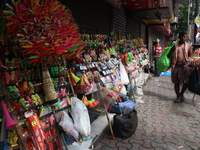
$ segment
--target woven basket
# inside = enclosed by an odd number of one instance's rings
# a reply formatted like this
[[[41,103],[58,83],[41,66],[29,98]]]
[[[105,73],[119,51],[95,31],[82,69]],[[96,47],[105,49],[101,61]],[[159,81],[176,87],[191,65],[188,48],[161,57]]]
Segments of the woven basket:
[[[51,78],[46,62],[43,62],[42,65],[42,72],[43,86],[44,94],[45,92],[46,101],[52,101],[56,99],[57,98],[56,95],[55,89],[52,81]],[[58,103],[55,103],[51,105],[55,105]]]

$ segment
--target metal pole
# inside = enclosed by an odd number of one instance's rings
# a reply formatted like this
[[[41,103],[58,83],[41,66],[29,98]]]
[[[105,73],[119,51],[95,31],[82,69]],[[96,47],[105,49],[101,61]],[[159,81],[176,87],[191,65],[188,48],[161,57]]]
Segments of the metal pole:
[[[190,0],[188,0],[188,25],[189,27],[190,17]]]

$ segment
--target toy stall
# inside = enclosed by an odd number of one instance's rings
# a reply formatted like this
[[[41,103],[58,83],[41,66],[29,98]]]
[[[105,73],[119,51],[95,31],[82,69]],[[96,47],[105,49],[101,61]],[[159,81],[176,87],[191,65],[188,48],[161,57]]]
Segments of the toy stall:
[[[106,115],[112,138],[115,136],[112,129],[112,125],[108,115],[109,112],[122,113],[125,106],[122,106],[124,101],[131,100],[131,109],[135,109],[134,93],[135,87],[132,83],[132,81],[136,82],[136,78],[142,73],[145,66],[149,64],[147,50],[141,38],[133,39],[127,38],[120,32],[111,32],[110,36],[98,34],[80,34],[76,23],[73,18],[71,11],[59,2],[52,0],[34,0],[36,1],[29,0],[27,1],[14,1],[10,4],[6,3],[6,7],[1,15],[0,58],[0,101],[1,105],[0,110],[0,126],[1,148],[13,150],[17,149],[24,150],[34,149],[39,150],[68,149],[67,146],[75,142],[80,144],[90,136],[91,128],[91,113],[102,115]]]
[[[200,50],[199,48],[195,50],[194,51],[190,57],[189,58],[189,64],[190,62],[189,68],[190,72],[188,86],[188,90],[192,92],[193,93],[194,93],[193,97],[193,101],[194,103],[195,95],[200,95],[200,90],[199,86],[200,82],[200,67],[199,69],[200,61]]]

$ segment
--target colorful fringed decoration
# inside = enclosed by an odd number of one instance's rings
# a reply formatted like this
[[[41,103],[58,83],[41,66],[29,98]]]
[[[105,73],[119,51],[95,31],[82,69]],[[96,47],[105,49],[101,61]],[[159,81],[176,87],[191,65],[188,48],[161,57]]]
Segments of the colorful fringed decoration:
[[[12,4],[6,4],[7,9],[3,11],[6,21],[7,30],[9,38],[15,41],[18,41],[22,49],[21,52],[24,53],[26,58],[31,59],[29,63],[35,64],[44,60],[52,61],[52,59],[56,59],[61,55],[66,57],[67,60],[70,60],[74,58],[78,55],[82,53],[84,47],[84,43],[80,38],[78,27],[73,18],[70,10],[59,2],[54,0],[23,0],[21,3],[21,0],[16,1],[12,0]]]

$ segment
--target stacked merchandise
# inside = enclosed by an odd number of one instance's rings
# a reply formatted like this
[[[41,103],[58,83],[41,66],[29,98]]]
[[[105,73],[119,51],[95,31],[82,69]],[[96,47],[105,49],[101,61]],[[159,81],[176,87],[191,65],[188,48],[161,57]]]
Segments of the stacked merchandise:
[[[119,41],[119,50],[121,55],[121,59],[123,64],[126,68],[129,77],[130,83],[127,90],[128,90],[130,94],[133,93],[133,89],[135,94],[134,98],[137,102],[144,102],[141,100],[143,95],[142,87],[145,82],[144,72],[145,68],[149,68],[149,64],[150,64],[149,60],[148,51],[146,48],[146,45],[144,45],[143,40],[140,38],[136,39],[123,39]]]
[[[111,105],[118,99],[120,91],[122,86],[119,69],[119,62],[115,56],[113,55],[115,50],[111,45],[110,40],[107,35],[91,34],[92,35],[87,34],[83,34],[82,37],[86,45],[85,48],[85,52],[77,57],[75,62],[77,67],[73,71],[76,76],[80,78],[80,80],[75,87],[75,92],[79,98],[81,98],[83,103],[87,106],[90,112],[94,112],[100,114],[106,114],[108,121],[109,125],[111,126],[108,116],[108,112]],[[112,136],[114,136],[110,127]]]
[[[191,65],[198,66],[199,66],[200,58],[200,49],[196,49],[189,58],[189,61],[193,64]]]

